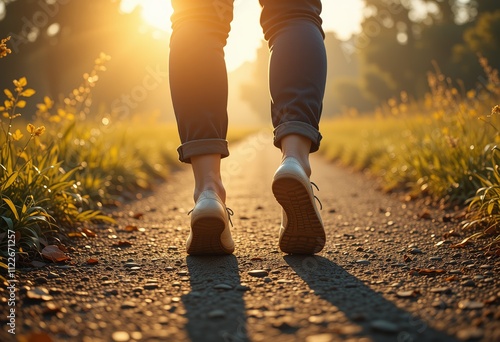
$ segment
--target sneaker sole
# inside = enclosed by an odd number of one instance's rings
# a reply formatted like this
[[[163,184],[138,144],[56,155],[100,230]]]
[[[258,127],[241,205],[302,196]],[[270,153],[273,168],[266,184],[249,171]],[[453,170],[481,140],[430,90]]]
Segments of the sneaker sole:
[[[223,220],[216,218],[205,217],[199,219],[192,223],[192,239],[189,247],[186,252],[190,255],[223,255],[232,254],[233,250],[229,250],[224,247],[221,242],[221,235],[225,228],[225,224]]]
[[[307,190],[301,182],[290,177],[284,177],[273,180],[272,190],[275,197],[278,202],[283,208],[287,217],[287,224],[280,238],[279,245],[282,251],[289,254],[312,254],[320,252],[325,245],[326,237],[322,222],[318,217],[313,203],[312,203]]]

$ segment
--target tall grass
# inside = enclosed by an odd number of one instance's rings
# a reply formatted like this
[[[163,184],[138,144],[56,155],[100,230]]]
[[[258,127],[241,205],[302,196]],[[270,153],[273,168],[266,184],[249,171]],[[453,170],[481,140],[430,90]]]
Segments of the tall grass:
[[[412,101],[404,92],[397,98],[393,98],[371,115],[348,115],[324,123],[322,129],[325,133],[323,152],[327,157],[358,169],[368,170],[380,178],[386,190],[404,190],[412,197],[425,196],[443,204],[470,204],[470,216],[473,220],[467,222],[466,227],[477,226],[479,222],[487,228],[486,233],[499,232],[498,228],[492,229],[492,224],[500,220],[500,191],[496,193],[490,189],[498,186],[497,172],[499,158],[496,146],[500,141],[500,112],[496,106],[500,100],[500,84],[497,71],[492,69],[484,58],[480,58],[488,80],[478,89],[466,91],[458,82],[454,82],[441,73],[438,68],[428,74],[429,92],[423,101]]]

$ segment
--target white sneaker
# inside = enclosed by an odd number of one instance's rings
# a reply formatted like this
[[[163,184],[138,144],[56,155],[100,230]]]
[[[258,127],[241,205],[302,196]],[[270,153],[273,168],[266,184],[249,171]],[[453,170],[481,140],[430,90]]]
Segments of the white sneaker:
[[[325,245],[326,237],[322,220],[316,205],[311,182],[297,159],[288,156],[279,167],[275,173],[272,185],[272,190],[276,199],[283,208],[282,215],[282,220],[279,237],[279,245],[281,250],[286,253],[297,254],[312,254],[320,252]]]
[[[228,209],[217,194],[211,190],[206,190],[201,193],[191,213],[191,232],[187,240],[187,253],[191,255],[211,255],[232,254],[234,250],[234,242],[232,238],[229,226],[230,219],[228,215],[232,215],[232,211]]]

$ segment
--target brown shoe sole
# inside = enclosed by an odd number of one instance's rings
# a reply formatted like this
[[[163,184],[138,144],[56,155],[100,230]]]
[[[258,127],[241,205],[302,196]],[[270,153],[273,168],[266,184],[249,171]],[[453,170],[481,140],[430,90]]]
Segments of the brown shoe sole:
[[[325,233],[322,222],[318,216],[314,205],[311,201],[308,191],[301,182],[291,177],[284,177],[273,180],[272,190],[277,201],[283,208],[287,217],[287,224],[280,238],[279,245],[281,250],[286,253],[293,254],[312,254],[320,252],[324,247],[326,239]]]
[[[222,219],[218,218],[203,217],[198,219],[192,223],[192,239],[189,247],[187,253],[191,255],[225,255],[233,253],[233,249],[230,250],[224,247],[221,242],[221,235],[225,228],[225,223]]]

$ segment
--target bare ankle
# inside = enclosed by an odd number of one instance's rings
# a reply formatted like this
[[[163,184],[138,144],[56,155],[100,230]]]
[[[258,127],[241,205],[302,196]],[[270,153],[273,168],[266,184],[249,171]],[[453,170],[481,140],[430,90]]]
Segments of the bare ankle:
[[[283,160],[288,157],[292,157],[298,160],[308,177],[310,177],[311,173],[311,169],[309,161],[309,154],[311,145],[311,141],[306,137],[294,134],[292,134],[284,137],[281,141],[281,148],[283,156],[282,159]]]
[[[213,182],[211,183],[207,183],[200,185],[197,184],[195,187],[194,194],[194,201],[196,202],[201,194],[203,192],[209,190],[215,192],[224,203],[225,203],[226,199],[226,192],[224,187],[221,182]]]
[[[226,194],[221,178],[220,168],[221,156],[218,154],[209,154],[207,155],[192,156],[191,161],[195,182],[194,198],[195,202],[203,191],[210,190],[214,191],[221,199],[225,204]]]

